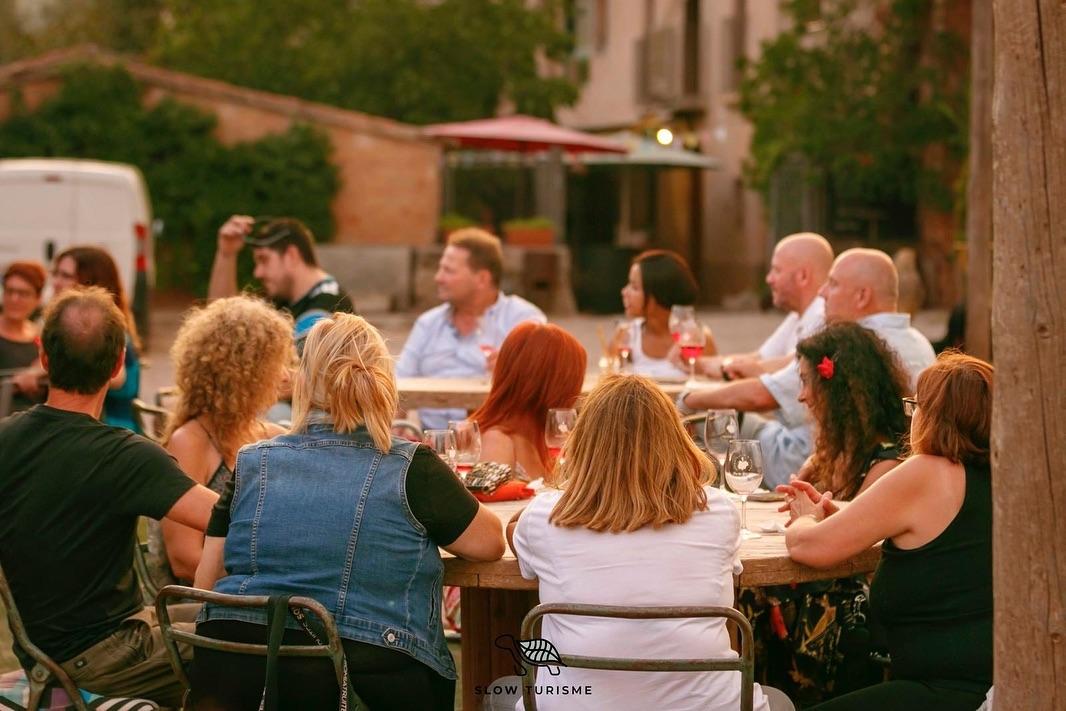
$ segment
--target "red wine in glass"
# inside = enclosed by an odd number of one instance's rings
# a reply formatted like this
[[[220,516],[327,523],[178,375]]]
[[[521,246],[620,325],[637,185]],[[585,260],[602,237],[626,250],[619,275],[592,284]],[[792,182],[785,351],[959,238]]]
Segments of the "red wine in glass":
[[[461,475],[468,473],[472,470],[474,464],[470,463],[457,463],[455,468],[457,473]]]
[[[490,357],[494,349],[494,347],[490,344],[479,344],[479,348],[487,360]]]
[[[701,356],[703,351],[704,346],[699,344],[683,344],[680,348],[681,355],[684,360],[691,363]]]
[[[547,447],[550,458],[554,459],[558,459],[560,457],[562,450],[562,446],[549,446]]]
[[[675,330],[677,331],[672,331],[671,334],[672,338],[675,343],[679,343],[680,342],[681,334],[680,330]]]

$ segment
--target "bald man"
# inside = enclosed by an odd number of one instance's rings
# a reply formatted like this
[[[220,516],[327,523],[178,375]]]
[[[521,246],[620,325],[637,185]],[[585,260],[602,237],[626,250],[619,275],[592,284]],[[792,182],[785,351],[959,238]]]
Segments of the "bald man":
[[[910,315],[897,312],[898,276],[892,260],[882,251],[869,249],[852,249],[844,252],[836,259],[825,283],[819,292],[824,301],[826,322],[854,321],[876,333],[897,356],[910,379],[912,393],[919,373],[933,362],[935,355],[929,340],[910,325]],[[766,466],[764,476],[765,485],[770,488],[788,481],[789,475],[797,471],[810,454],[812,443],[806,407],[797,400],[801,385],[797,360],[793,359],[776,372],[742,380],[712,389],[682,393],[677,403],[683,411],[730,408],[748,412],[773,412],[773,419],[745,417],[744,433],[761,441]]]
[[[774,306],[789,313],[779,326],[755,352],[710,356],[697,360],[696,369],[711,379],[731,380],[757,376],[761,374],[774,372],[784,366],[793,358],[798,341],[820,330],[824,323],[824,301],[818,294],[828,275],[833,261],[833,249],[825,238],[815,233],[805,232],[787,236],[776,245],[765,281],[770,286]],[[684,367],[677,354],[678,367]]]

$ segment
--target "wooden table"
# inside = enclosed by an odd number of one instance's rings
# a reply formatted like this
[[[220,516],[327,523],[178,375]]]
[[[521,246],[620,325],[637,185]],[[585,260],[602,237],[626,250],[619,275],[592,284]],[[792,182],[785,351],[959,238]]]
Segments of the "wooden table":
[[[482,404],[490,391],[490,382],[487,377],[457,378],[435,378],[414,377],[410,378],[397,378],[401,409],[430,408],[455,408],[474,410]],[[659,382],[660,387],[671,397],[675,397],[685,388],[681,382]],[[581,392],[588,393],[600,379],[599,374],[587,374]]]
[[[522,618],[537,602],[537,581],[527,580],[520,575],[517,561],[509,549],[502,560],[484,563],[465,561],[443,552],[445,570],[444,585],[461,586],[463,709],[469,711],[480,708],[481,697],[474,693],[477,686],[485,687],[497,678],[513,673],[513,664],[509,652],[494,648],[493,641],[501,634],[519,635]],[[796,563],[788,557],[783,535],[779,533],[763,533],[761,538],[742,541],[740,555],[744,570],[734,581],[738,587],[754,587],[804,582],[850,576],[873,571],[880,557],[880,548],[875,547],[830,569],[820,570]],[[786,522],[787,516],[776,511],[780,503],[748,502],[748,526],[759,533],[761,524],[775,521]],[[489,504],[505,525],[515,512],[523,508],[529,501]]]

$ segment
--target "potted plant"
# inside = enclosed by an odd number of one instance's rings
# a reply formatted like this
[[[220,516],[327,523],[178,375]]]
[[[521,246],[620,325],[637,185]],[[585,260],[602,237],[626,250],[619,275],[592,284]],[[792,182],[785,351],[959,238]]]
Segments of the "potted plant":
[[[551,246],[555,240],[555,227],[552,221],[544,217],[533,217],[511,220],[503,223],[503,229],[506,241],[509,245],[516,246],[530,247]]]
[[[463,215],[456,213],[444,213],[439,220],[439,228],[445,240],[446,240],[451,233],[459,229],[478,225],[475,221]]]

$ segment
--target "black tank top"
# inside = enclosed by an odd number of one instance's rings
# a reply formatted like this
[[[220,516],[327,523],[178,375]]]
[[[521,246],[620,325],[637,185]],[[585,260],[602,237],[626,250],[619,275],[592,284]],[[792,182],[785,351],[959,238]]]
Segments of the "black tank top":
[[[937,538],[916,549],[900,549],[887,539],[882,546],[882,557],[871,586],[871,611],[887,631],[894,679],[955,681],[960,688],[972,688],[982,693],[992,683],[993,620],[992,545],[992,512],[990,472],[987,467],[967,466],[965,495],[961,509],[949,525]]]

